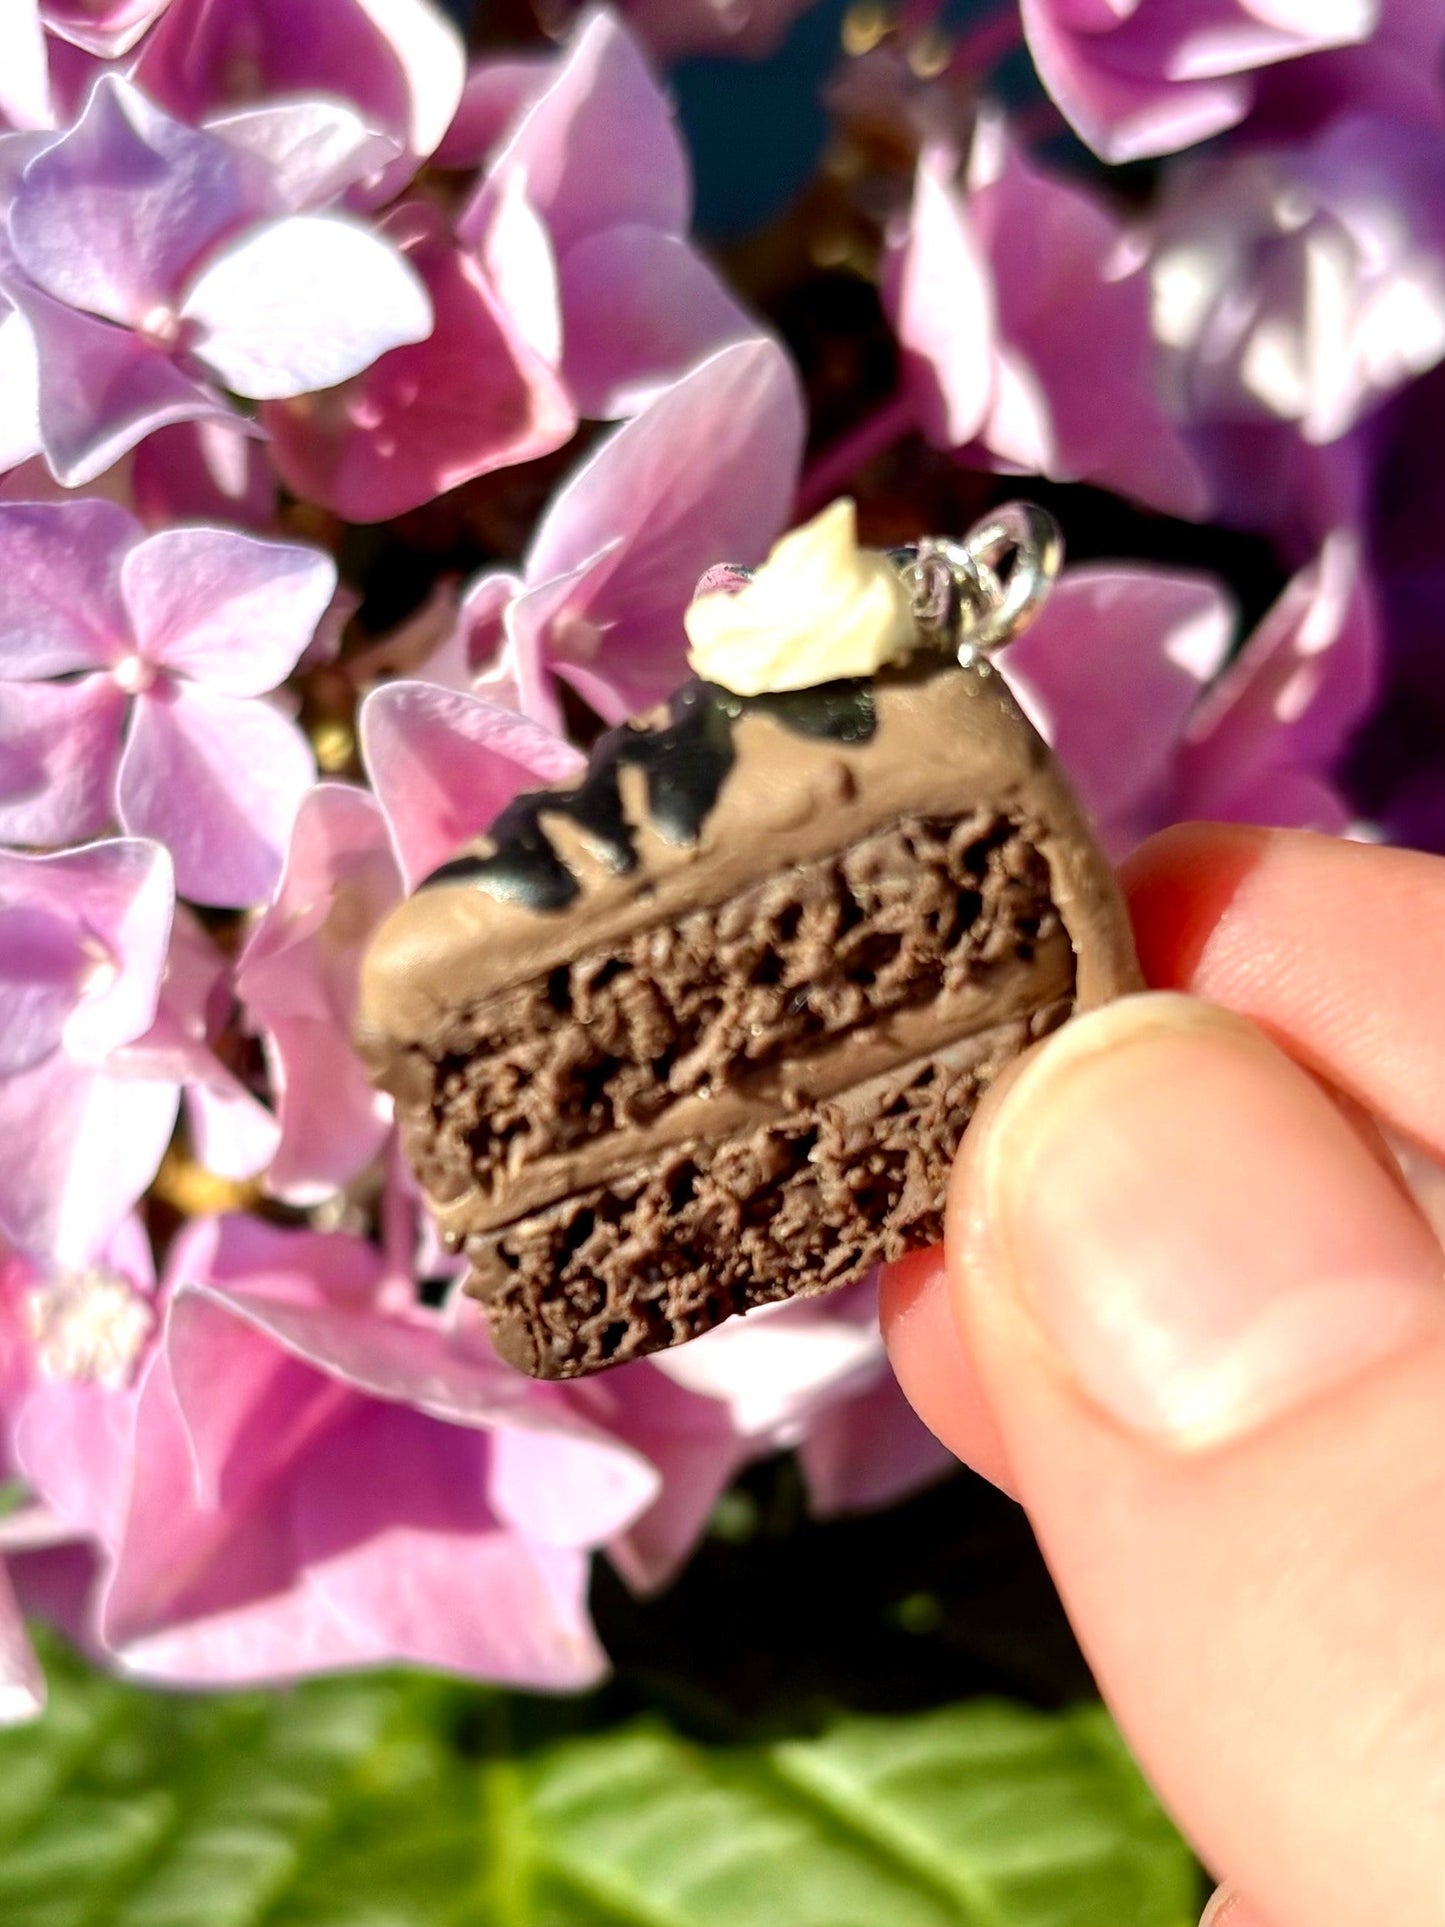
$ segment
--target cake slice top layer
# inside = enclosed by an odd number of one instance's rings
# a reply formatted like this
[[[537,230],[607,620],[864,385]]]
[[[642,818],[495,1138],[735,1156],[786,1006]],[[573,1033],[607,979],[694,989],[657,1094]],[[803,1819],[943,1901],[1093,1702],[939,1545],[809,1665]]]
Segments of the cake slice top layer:
[[[864,681],[747,700],[697,681],[685,686],[666,708],[602,737],[579,784],[519,796],[492,827],[389,916],[373,941],[362,974],[358,1037],[381,1082],[404,1096],[406,1048],[437,1054],[455,1029],[457,1014],[652,929],[676,925],[693,910],[725,904],[765,877],[840,852],[908,819],[948,824],[981,809],[1016,828],[1048,868],[1048,892],[1076,957],[1075,1000],[1085,1007],[1135,985],[1136,971],[1117,887],[1064,777],[994,668],[923,657]]]

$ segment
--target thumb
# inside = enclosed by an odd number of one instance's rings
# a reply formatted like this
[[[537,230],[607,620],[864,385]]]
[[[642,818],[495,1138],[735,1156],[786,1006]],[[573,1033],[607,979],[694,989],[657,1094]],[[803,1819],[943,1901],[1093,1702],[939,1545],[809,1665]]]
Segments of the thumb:
[[[989,1098],[969,1134],[951,1200],[946,1275],[940,1275],[1008,1462],[1101,1686],[1163,1797],[1207,1861],[1275,1927],[1438,1927],[1445,1914],[1445,1292],[1440,1248],[1389,1168],[1319,1085],[1243,1021],[1177,995],[1133,998],[1074,1021]]]

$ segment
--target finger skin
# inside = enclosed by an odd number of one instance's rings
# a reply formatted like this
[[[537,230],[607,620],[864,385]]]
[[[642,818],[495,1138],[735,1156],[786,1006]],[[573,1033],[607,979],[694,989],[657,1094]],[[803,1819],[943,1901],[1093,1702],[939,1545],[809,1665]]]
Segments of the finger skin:
[[[1225,1871],[1281,1927],[1355,1927],[1363,1919],[1404,1927],[1438,1927],[1445,1918],[1445,1350],[1445,1297],[1438,1331],[1406,1357],[1383,1364],[1238,1444],[1184,1454],[1124,1431],[1082,1396],[1021,1325],[984,1227],[971,1217],[971,1173],[988,1146],[987,1110],[969,1133],[950,1217],[951,1285],[965,1340],[1003,1435],[1009,1465],[1098,1681],[1161,1795],[1209,1865]]]
[[[984,1393],[960,1337],[945,1278],[943,1249],[915,1253],[885,1269],[880,1282],[880,1317],[888,1339],[891,1360],[903,1392],[921,1419],[956,1455],[1011,1496],[1017,1496],[1002,1437],[987,1405]]]
[[[1148,841],[1121,871],[1146,980],[1154,988],[1186,990],[1254,1019],[1299,1061],[1315,1069],[1382,1122],[1445,1158],[1445,861],[1416,852],[1372,847],[1302,832],[1195,824],[1174,828]]]

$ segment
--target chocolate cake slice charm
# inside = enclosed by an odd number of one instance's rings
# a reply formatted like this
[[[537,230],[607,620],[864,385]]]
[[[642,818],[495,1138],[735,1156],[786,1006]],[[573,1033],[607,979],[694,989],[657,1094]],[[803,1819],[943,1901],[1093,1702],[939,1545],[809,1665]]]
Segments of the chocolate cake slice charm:
[[[884,557],[858,550],[846,502],[785,539],[755,577],[732,571],[688,613],[696,679],[661,710],[602,736],[576,786],[519,796],[492,827],[394,912],[375,937],[363,971],[360,1042],[380,1085],[394,1094],[404,1144],[446,1235],[465,1251],[500,1354],[540,1378],[571,1378],[693,1338],[735,1313],[858,1280],[876,1263],[939,1240],[949,1166],[980,1095],[1004,1066],[1075,1011],[1137,987],[1137,969],[1116,882],[1062,773],[987,655],[1028,619],[1059,564],[1057,533],[1040,511],[1011,506],[967,538]]]

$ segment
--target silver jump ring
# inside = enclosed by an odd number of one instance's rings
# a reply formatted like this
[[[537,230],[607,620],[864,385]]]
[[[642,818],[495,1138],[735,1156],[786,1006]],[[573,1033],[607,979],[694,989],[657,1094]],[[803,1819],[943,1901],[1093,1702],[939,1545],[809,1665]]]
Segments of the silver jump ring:
[[[919,626],[934,633],[965,662],[1005,646],[1027,627],[1043,604],[1063,564],[1063,534],[1054,518],[1037,505],[1014,501],[998,507],[960,540],[930,536],[898,557],[913,591]]]

